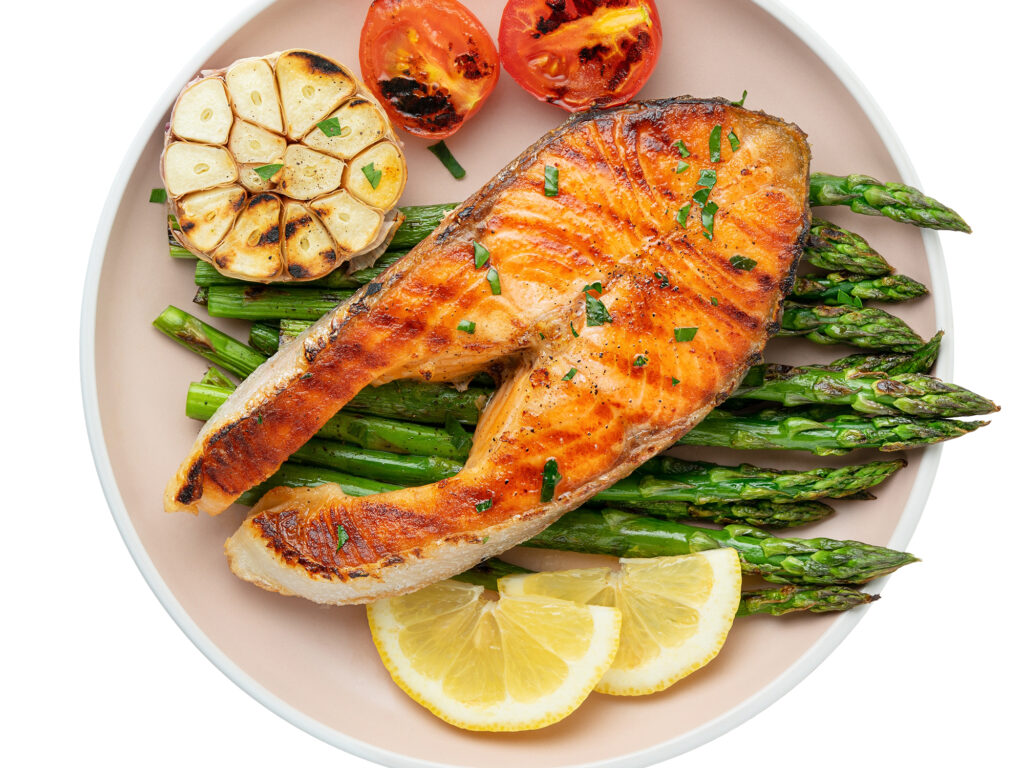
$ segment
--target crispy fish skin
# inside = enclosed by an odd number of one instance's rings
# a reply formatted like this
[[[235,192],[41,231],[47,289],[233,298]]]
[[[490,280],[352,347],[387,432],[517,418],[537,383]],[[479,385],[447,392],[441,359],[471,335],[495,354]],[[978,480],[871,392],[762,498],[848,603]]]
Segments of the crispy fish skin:
[[[804,135],[796,126],[722,102],[677,98],[576,115],[529,150],[453,214],[453,218],[372,286],[284,350],[222,410],[168,490],[169,507],[220,509],[242,491],[267,476],[364,384],[405,377],[457,379],[502,361],[507,367],[501,385],[480,419],[472,453],[462,472],[440,483],[362,498],[348,497],[336,486],[272,490],[224,545],[234,573],[266,589],[332,604],[358,603],[410,591],[455,573],[521,542],[676,441],[733,390],[774,330],[782,296],[789,290],[809,219],[807,200],[809,152]],[[697,204],[683,226],[675,214],[694,197],[701,171],[712,168],[718,173],[710,199],[719,205],[712,241],[703,236]],[[473,240],[485,245],[501,278],[501,294],[495,296],[473,260]],[[612,322],[588,326],[585,285],[602,282],[600,297]],[[740,138],[735,153],[724,140],[720,162],[710,161],[709,139],[715,126]],[[541,501],[544,467],[553,459],[561,476],[549,501]],[[544,166],[559,167],[558,195],[544,195]],[[689,169],[676,173],[680,139],[689,152]],[[698,328],[692,341],[676,342],[676,328]],[[757,263],[748,270],[729,261],[739,254]],[[477,323],[473,335],[455,329],[461,319]]]

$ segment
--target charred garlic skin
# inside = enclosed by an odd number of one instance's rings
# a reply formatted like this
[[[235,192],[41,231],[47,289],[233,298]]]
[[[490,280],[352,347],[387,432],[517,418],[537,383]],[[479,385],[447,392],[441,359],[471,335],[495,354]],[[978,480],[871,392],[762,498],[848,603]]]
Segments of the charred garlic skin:
[[[182,227],[173,234],[184,247],[228,276],[259,282],[296,281],[316,279],[343,265],[364,266],[383,251],[402,218],[396,207],[408,177],[402,147],[382,107],[346,66],[313,51],[296,49],[256,58],[237,60],[224,70],[206,71],[184,88],[173,107],[160,166],[171,209]]]

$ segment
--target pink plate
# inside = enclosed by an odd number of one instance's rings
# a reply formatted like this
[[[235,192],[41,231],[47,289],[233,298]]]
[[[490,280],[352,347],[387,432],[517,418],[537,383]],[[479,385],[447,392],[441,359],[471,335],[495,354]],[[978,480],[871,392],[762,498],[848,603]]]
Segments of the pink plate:
[[[464,733],[431,716],[392,684],[372,645],[362,607],[327,608],[267,593],[237,579],[229,572],[221,547],[244,513],[240,508],[211,519],[163,513],[163,487],[199,429],[182,414],[185,388],[204,371],[203,361],[159,335],[149,323],[169,302],[187,308],[193,291],[191,262],[167,258],[163,208],[148,202],[150,188],[161,186],[158,168],[163,126],[178,88],[202,67],[223,67],[235,59],[298,46],[323,51],[358,70],[358,34],[366,3],[360,0],[264,0],[205,48],[170,87],[129,152],[108,201],[97,235],[85,291],[82,330],[83,387],[88,426],[99,473],[115,519],[146,580],[182,629],[219,668],[266,706],[310,733],[357,755],[394,766],[642,766],[693,748],[754,715],[808,674],[848,633],[865,609],[841,615],[740,619],[717,661],[664,693],[633,700],[594,695],[569,719],[539,732],[497,735]],[[799,124],[811,136],[815,169],[837,173],[860,172],[915,183],[914,173],[884,118],[835,54],[773,2],[661,0],[665,47],[642,98],[685,94],[737,98],[747,88],[748,104]],[[425,149],[428,142],[405,136],[410,174],[404,204],[462,200],[566,114],[534,100],[504,73],[488,103],[448,144],[469,173],[456,182]],[[909,467],[882,488],[877,501],[839,503],[840,514],[801,535],[826,535],[905,547],[923,506],[937,466],[938,449],[912,453]],[[881,219],[858,217],[843,209],[828,216],[863,233],[897,268],[931,285],[933,296],[898,310],[924,337],[951,324],[946,279],[935,235]],[[783,466],[809,466],[818,460],[785,454],[690,450],[687,455],[734,463],[750,461]],[[842,356],[846,349],[772,343],[768,359],[791,362]],[[502,2],[465,0],[496,37]],[[580,561],[562,554],[517,553],[522,562],[550,566]],[[938,371],[948,377],[948,347]],[[864,453],[828,463],[875,458]]]

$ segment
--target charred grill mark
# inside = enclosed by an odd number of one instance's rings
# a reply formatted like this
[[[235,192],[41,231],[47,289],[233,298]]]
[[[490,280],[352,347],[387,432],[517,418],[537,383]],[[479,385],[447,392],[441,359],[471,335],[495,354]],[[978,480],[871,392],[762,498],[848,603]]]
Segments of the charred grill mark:
[[[309,73],[314,74],[332,75],[337,74],[346,74],[344,69],[333,62],[325,58],[308,51],[296,51],[287,55],[291,58],[301,59]]]
[[[410,77],[396,77],[388,79],[380,79],[378,84],[385,99],[401,114],[413,120],[424,128],[437,129],[448,129],[462,122],[462,117],[456,110],[447,90],[431,83],[422,83]]]
[[[455,57],[454,62],[457,72],[464,78],[471,81],[488,77],[493,71],[492,67],[482,56],[478,48],[471,37],[467,40],[470,50]]]
[[[187,474],[185,483],[180,490],[176,498],[179,503],[185,504],[189,504],[201,496],[201,481],[203,465],[203,460],[201,456],[193,462],[190,467]]]
[[[299,279],[310,276],[311,274],[310,270],[303,266],[298,264],[289,264],[287,271],[294,278]]]

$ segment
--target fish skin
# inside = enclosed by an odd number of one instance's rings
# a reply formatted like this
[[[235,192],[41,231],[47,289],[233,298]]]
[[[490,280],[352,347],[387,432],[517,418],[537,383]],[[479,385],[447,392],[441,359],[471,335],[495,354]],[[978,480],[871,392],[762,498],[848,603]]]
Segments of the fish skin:
[[[336,486],[275,490],[265,496],[225,546],[233,571],[268,589],[330,603],[361,602],[407,591],[456,573],[525,539],[676,441],[733,390],[775,329],[781,299],[790,286],[809,220],[807,190],[809,151],[802,131],[775,118],[716,101],[676,98],[575,115],[534,145],[453,213],[437,231],[372,284],[320,321],[245,381],[200,434],[191,454],[168,486],[166,508],[219,513],[240,493],[265,479],[363,386],[401,378],[460,381],[481,370],[503,371],[501,386],[482,416],[472,454],[462,472],[440,483],[362,498],[346,497]],[[712,242],[703,237],[696,203],[685,228],[675,222],[676,211],[692,199],[701,169],[719,172],[711,197],[719,206]],[[583,286],[597,281],[613,323],[587,328]],[[492,295],[486,273],[473,262],[473,241],[484,243],[501,278],[502,295]],[[741,137],[735,154],[724,141],[721,163],[710,163],[708,137],[717,124]],[[563,476],[550,503],[539,501],[543,465],[554,457]],[[559,166],[559,194],[549,198],[543,193],[544,165]],[[676,174],[679,138],[689,151],[689,170]],[[673,328],[698,327],[693,342],[675,343]],[[758,262],[749,272],[728,262],[737,253]],[[455,329],[463,319],[477,323],[473,335]],[[492,507],[478,514],[475,505],[488,499]],[[572,366],[579,371],[570,381],[561,380]],[[338,525],[348,540],[338,548]]]

